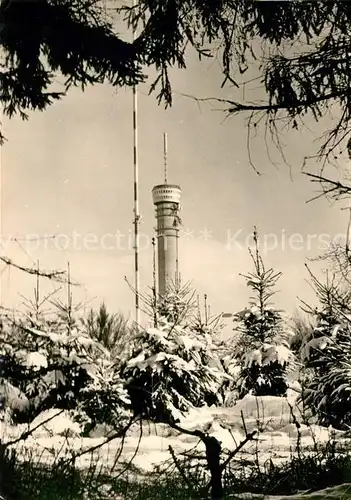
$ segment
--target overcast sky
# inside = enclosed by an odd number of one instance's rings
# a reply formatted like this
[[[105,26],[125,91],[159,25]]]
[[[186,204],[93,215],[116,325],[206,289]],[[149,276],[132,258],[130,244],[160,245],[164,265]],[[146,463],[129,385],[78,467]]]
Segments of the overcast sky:
[[[298,305],[297,296],[310,299],[311,295],[304,266],[307,258],[316,257],[325,247],[325,241],[346,230],[347,214],[340,205],[332,205],[324,199],[305,203],[316,194],[315,188],[300,171],[304,155],[314,153],[318,147],[313,141],[327,124],[309,123],[310,129],[302,132],[284,132],[285,154],[292,167],[290,171],[275,151],[270,150],[278,165],[273,165],[267,151],[263,127],[250,144],[252,160],[262,175],[258,175],[250,165],[247,144],[246,116],[227,118],[214,103],[199,104],[181,94],[188,94],[200,97],[224,96],[235,97],[232,88],[220,92],[221,77],[218,62],[200,62],[190,56],[187,70],[173,70],[174,105],[167,110],[157,104],[154,96],[147,96],[147,86],[141,87],[139,95],[139,137],[141,237],[141,280],[144,291],[152,283],[152,253],[150,243],[155,223],[151,192],[152,186],[163,182],[163,131],[168,132],[169,182],[180,184],[182,192],[180,267],[183,281],[191,280],[200,294],[207,293],[214,312],[239,310],[247,301],[250,293],[239,273],[249,272],[251,265],[247,250],[253,226],[257,225],[262,242],[266,241],[265,263],[283,272],[276,303],[292,312]],[[73,278],[82,284],[73,291],[75,300],[93,300],[92,305],[104,300],[113,311],[133,312],[133,295],[123,277],[133,280],[132,222],[133,218],[132,97],[130,88],[116,92],[111,86],[103,85],[88,89],[84,94],[76,88],[45,112],[31,114],[29,121],[23,122],[18,118],[5,122],[5,132],[8,139],[1,152],[2,186],[2,253],[24,266],[32,266],[38,257],[42,268],[64,268],[70,260]],[[30,295],[35,284],[33,279],[5,266],[2,268],[1,297],[3,305],[18,306],[23,300],[19,294]],[[43,293],[53,287],[42,282]],[[318,166],[310,161],[309,170],[316,171]]]

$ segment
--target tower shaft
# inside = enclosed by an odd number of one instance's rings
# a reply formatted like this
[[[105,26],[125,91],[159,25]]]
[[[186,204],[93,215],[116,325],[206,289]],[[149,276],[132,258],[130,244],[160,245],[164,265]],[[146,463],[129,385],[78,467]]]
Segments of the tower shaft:
[[[180,186],[163,184],[154,187],[152,192],[153,196],[153,200],[156,207],[156,211],[157,227],[156,225],[157,237],[158,277],[158,291],[160,295],[164,295],[171,284],[178,285],[179,278],[178,257],[179,219],[179,207],[181,192]]]

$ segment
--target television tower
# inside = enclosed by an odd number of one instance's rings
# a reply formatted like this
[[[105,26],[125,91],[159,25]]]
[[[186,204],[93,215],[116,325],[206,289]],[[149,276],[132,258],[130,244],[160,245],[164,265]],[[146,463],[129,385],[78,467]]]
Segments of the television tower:
[[[172,283],[177,287],[179,286],[178,241],[179,237],[179,209],[181,193],[180,186],[173,184],[168,184],[167,177],[167,135],[164,133],[164,184],[156,185],[152,190],[153,200],[156,210],[156,223],[158,275],[158,293],[163,296]]]

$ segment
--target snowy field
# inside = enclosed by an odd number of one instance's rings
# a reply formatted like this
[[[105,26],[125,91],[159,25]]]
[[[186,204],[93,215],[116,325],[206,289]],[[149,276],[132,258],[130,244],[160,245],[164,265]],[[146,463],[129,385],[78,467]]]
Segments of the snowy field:
[[[232,407],[226,408],[205,408],[194,410],[180,423],[185,428],[191,430],[197,429],[205,430],[219,439],[224,450],[233,450],[245,437],[244,420],[247,433],[259,427],[258,442],[248,442],[236,458],[254,461],[257,452],[262,465],[270,459],[276,464],[288,460],[295,449],[298,433],[292,414],[301,421],[299,408],[296,404],[296,393],[291,391],[288,398],[268,397],[256,398],[249,395]],[[68,457],[72,451],[76,453],[100,444],[105,440],[103,429],[98,427],[88,439],[79,437],[80,427],[65,414],[61,414],[38,428],[26,441],[16,445],[17,450],[21,449],[20,458],[24,459],[30,455],[47,464],[62,458]],[[133,460],[134,465],[146,471],[152,470],[154,466],[159,465],[170,458],[169,447],[171,445],[177,454],[196,447],[198,452],[204,451],[203,445],[194,437],[176,432],[165,425],[144,423],[141,441],[139,424],[128,431],[119,460],[124,461]],[[300,424],[301,447],[306,451],[329,440],[333,432],[340,445],[347,444],[350,439],[347,433],[317,426]],[[92,459],[108,469],[114,465],[116,455],[121,448],[121,439],[114,439],[93,454],[88,453],[81,456],[76,463],[80,468],[88,467],[91,463]],[[278,499],[288,498],[295,499],[346,498],[346,489],[351,492],[351,487],[344,485],[327,491],[305,495],[264,497]],[[2,423],[2,440],[9,441],[16,439],[20,434],[28,429],[27,424],[14,427]],[[44,413],[31,424],[33,428],[59,411],[51,410]],[[242,494],[241,498],[263,498],[258,496],[246,496]]]
[[[327,499],[334,500],[343,500],[351,498],[351,484],[344,484],[335,487],[329,488],[324,489],[319,491],[305,494],[300,494],[285,496],[277,495],[279,496],[267,496],[248,494],[236,495],[235,498],[245,500],[300,500],[323,500]]]
[[[224,450],[233,450],[245,437],[244,420],[247,432],[251,432],[259,426],[258,442],[248,442],[237,457],[253,460],[257,452],[262,464],[271,458],[274,464],[287,460],[295,449],[298,436],[297,428],[293,421],[293,415],[301,422],[300,411],[295,402],[296,393],[291,392],[287,398],[271,397],[256,398],[248,395],[231,408],[204,408],[193,410],[181,423],[182,427],[191,430],[205,430],[220,441]],[[177,454],[193,448],[197,445],[197,451],[204,451],[204,447],[195,437],[178,433],[166,425],[144,423],[140,441],[140,426],[136,425],[130,429],[124,442],[120,460],[125,461],[131,460],[137,450],[133,463],[138,467],[147,471],[170,458],[169,447],[171,445]],[[89,437],[83,438],[79,437],[80,427],[65,414],[61,414],[33,432],[21,446],[21,454],[23,458],[29,453],[44,462],[49,463],[60,457],[69,456],[71,451],[78,452],[99,445],[105,440],[103,428],[97,429]],[[346,444],[351,439],[347,433],[318,426],[300,424],[301,447],[305,450],[313,449],[317,443],[325,443],[330,439],[333,431],[339,444]],[[95,459],[100,460],[107,468],[112,466],[121,444],[121,439],[114,439],[94,453]],[[14,427],[2,423],[2,438],[5,442],[14,440],[23,432],[28,430],[27,424]],[[59,411],[51,410],[42,414],[30,425],[32,429]],[[79,458],[78,463],[80,467],[87,467],[91,461],[91,454],[87,453]]]

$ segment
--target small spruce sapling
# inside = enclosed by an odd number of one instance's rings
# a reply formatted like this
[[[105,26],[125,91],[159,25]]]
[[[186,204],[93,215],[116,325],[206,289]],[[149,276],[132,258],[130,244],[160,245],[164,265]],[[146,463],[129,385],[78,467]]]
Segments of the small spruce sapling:
[[[348,284],[341,278],[334,275],[331,279],[328,275],[324,283],[320,281],[309,271],[312,285],[316,293],[319,303],[318,309],[307,306],[306,311],[312,315],[316,324],[311,336],[307,339],[301,350],[301,357],[304,364],[301,378],[303,390],[301,397],[305,408],[310,410],[317,418],[318,423],[322,425],[331,425],[336,428],[343,429],[349,429],[351,424],[351,306],[351,294]]]
[[[281,272],[275,272],[272,268],[266,269],[259,251],[259,243],[258,234],[255,227],[254,236],[255,250],[248,249],[254,265],[254,271],[244,276],[247,281],[247,286],[251,288],[253,292],[249,306],[235,315],[234,319],[238,336],[236,340],[235,357],[240,361],[239,392],[239,399],[248,394],[259,396],[269,395],[282,396],[286,395],[288,386],[287,379],[287,368],[292,356],[288,343],[284,337],[282,313],[273,307],[269,301],[274,294],[277,282],[281,276]]]

